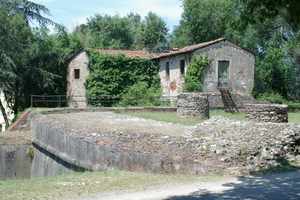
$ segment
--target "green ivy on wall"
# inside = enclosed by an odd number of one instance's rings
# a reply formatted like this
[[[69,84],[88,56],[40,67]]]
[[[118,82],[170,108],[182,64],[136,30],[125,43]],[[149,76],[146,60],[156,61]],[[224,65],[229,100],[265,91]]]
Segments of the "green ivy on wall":
[[[98,97],[105,95],[111,96],[120,97],[120,99],[127,94],[129,89],[133,86],[141,82],[145,83],[153,92],[153,88],[156,88],[159,92],[160,88],[160,82],[158,74],[159,70],[158,64],[150,60],[145,59],[133,58],[126,57],[125,55],[106,55],[90,50],[88,52],[90,60],[90,74],[86,82],[87,96],[90,104],[95,105],[103,105],[110,106],[114,104],[118,104],[120,102],[103,102],[97,101]]]
[[[209,66],[210,63],[207,57],[203,56],[194,56],[187,70],[187,73],[185,77],[184,91],[187,92],[202,92],[203,90],[203,82],[205,69]]]

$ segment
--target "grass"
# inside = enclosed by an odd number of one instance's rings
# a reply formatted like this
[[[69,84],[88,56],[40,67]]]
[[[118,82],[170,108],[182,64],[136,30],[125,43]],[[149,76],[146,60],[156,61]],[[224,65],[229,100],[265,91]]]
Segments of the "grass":
[[[122,114],[149,119],[166,122],[175,123],[185,125],[195,125],[199,123],[203,122],[203,119],[195,117],[196,118],[186,118],[178,117],[175,112],[122,112]],[[211,117],[216,116],[222,116],[230,119],[237,120],[246,120],[245,115],[245,113],[227,113],[222,110],[212,110],[211,109],[210,114]],[[292,123],[299,123],[300,125],[300,112],[292,112],[290,113],[289,114],[289,122]]]
[[[203,122],[203,119],[197,117],[191,118],[186,118],[178,117],[175,112],[123,112],[122,114],[149,119],[166,122],[175,123],[186,125],[195,125],[199,123]],[[223,116],[231,119],[235,119],[240,120],[245,119],[245,114],[241,113],[225,113],[224,111],[220,110],[213,110],[210,112],[210,116]]]
[[[295,123],[300,124],[300,112],[292,112],[290,113],[289,114],[289,122],[291,123]]]
[[[0,199],[11,200],[43,200],[70,199],[94,195],[102,192],[123,191],[141,191],[147,187],[156,187],[160,185],[171,183],[188,183],[196,181],[212,181],[220,179],[216,176],[197,177],[178,175],[165,175],[141,173],[136,173],[112,170],[114,171],[99,172],[91,173],[92,172],[84,173],[74,173],[62,176],[43,178],[36,178],[28,180],[16,180],[0,181]]]

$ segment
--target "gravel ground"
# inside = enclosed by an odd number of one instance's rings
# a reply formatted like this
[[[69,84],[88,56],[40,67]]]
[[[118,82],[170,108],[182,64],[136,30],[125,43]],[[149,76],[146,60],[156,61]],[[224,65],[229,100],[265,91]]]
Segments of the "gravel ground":
[[[190,133],[193,127],[151,120],[144,119],[125,115],[117,114],[110,112],[83,112],[79,113],[57,114],[51,114],[47,116],[53,119],[57,122],[63,125],[66,129],[70,129],[74,133],[86,134],[88,135],[99,132],[122,132],[128,134],[128,133],[151,134],[155,134],[175,136],[181,136],[187,133]]]

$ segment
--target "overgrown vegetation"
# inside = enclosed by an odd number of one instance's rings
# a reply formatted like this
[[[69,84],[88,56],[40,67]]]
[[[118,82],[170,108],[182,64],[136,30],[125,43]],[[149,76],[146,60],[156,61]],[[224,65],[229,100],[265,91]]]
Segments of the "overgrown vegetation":
[[[109,106],[120,103],[117,101],[110,101],[104,102],[98,98],[104,95],[117,97],[118,99],[122,99],[121,104],[124,105],[128,105],[155,104],[155,101],[151,102],[152,98],[160,96],[160,81],[158,75],[158,65],[149,60],[134,58],[130,58],[123,55],[114,56],[101,54],[89,50],[90,64],[90,74],[86,83],[87,93],[89,101],[92,105],[100,105]]]
[[[128,88],[127,92],[121,96],[121,100],[119,104],[121,106],[158,106],[162,103],[160,101],[161,91],[159,85],[149,87],[149,84],[145,82],[139,82]]]
[[[185,76],[184,90],[187,92],[201,92],[203,89],[203,81],[205,69],[209,66],[210,63],[207,57],[203,56],[194,56],[192,59],[191,63],[190,63]]]

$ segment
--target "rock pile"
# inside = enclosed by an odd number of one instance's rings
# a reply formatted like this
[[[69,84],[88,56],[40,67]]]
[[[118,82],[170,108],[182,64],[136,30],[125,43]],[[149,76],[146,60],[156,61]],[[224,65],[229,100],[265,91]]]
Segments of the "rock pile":
[[[183,93],[178,96],[177,105],[177,112],[178,116],[185,117],[199,117],[204,119],[208,119],[209,117],[209,103],[207,95],[199,93]]]
[[[246,111],[247,115],[246,116],[249,120],[253,120],[259,122],[266,122],[283,123],[287,123],[288,121],[288,107],[287,105],[267,104],[249,104],[247,105],[246,106]]]
[[[290,124],[268,123],[260,123],[245,121],[234,121],[219,117],[217,117],[200,124],[193,133],[193,137],[197,137],[202,140],[203,148],[207,153],[213,157],[220,157],[224,163],[230,163],[230,166],[237,167],[239,171],[250,172],[277,167],[283,162],[300,155],[300,125]]]

